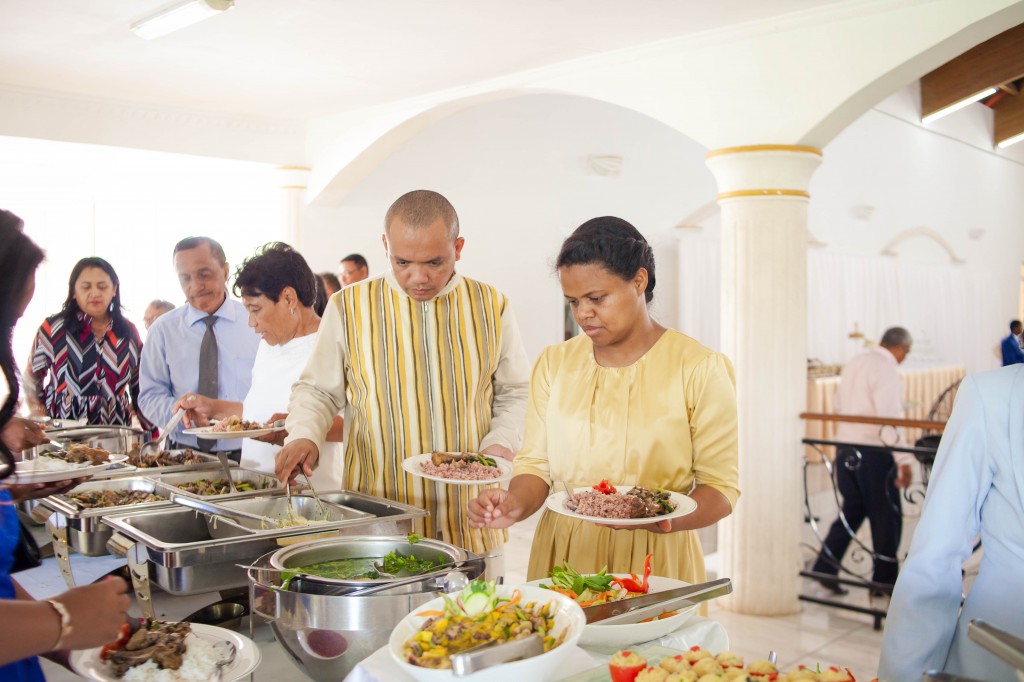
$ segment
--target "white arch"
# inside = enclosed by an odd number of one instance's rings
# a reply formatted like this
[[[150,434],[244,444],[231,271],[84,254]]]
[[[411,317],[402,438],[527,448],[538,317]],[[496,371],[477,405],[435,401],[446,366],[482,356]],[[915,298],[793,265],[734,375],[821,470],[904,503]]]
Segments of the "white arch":
[[[899,256],[896,247],[907,241],[919,238],[930,240],[937,244],[948,254],[951,263],[962,263],[966,262],[964,258],[960,257],[949,243],[941,234],[925,225],[900,231],[880,252],[881,255],[892,256]]]
[[[435,122],[480,104],[538,93],[551,93],[583,97],[633,110],[672,127],[708,149],[762,143],[823,145],[882,98],[968,48],[1024,20],[1024,0],[935,0],[925,3],[890,0],[874,3],[850,3],[706,35],[686,37],[512,75],[369,110],[348,113],[311,122],[309,134],[312,167],[308,197],[317,204],[333,204],[395,150]]]

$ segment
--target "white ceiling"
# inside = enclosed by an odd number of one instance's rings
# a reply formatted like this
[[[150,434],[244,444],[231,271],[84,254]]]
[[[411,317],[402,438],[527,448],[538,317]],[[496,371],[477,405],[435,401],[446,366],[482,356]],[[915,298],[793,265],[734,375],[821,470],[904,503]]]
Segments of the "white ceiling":
[[[129,24],[166,5],[169,0],[1,0],[0,85],[216,112],[301,119],[382,103],[598,53],[844,2],[840,0],[238,0],[235,9],[149,42],[128,31]]]

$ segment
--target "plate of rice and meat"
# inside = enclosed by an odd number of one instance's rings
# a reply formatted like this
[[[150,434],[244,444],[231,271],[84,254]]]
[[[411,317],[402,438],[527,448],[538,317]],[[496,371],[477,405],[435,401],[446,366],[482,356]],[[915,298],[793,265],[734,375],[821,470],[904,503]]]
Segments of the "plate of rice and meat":
[[[637,486],[614,485],[602,481],[595,486],[574,488],[571,496],[564,491],[552,494],[545,500],[548,510],[578,519],[611,525],[642,525],[663,520],[669,520],[687,515],[698,507],[695,501],[683,494],[656,488]]]
[[[228,418],[213,422],[209,426],[197,427],[184,430],[184,434],[213,440],[224,439],[249,438],[257,438],[278,431],[284,430],[285,426],[275,426],[273,422],[266,424],[258,421],[246,420],[236,415],[232,415]]]
[[[173,623],[147,619],[132,621],[123,625],[119,639],[103,647],[71,652],[70,666],[78,675],[100,682],[207,682],[214,676],[219,660],[231,660],[224,667],[222,681],[227,682],[249,675],[261,661],[261,653],[252,640],[245,636],[220,627],[194,623]]]
[[[112,454],[105,450],[77,444],[65,450],[46,451],[40,454],[34,459],[17,462],[13,483],[22,484],[51,482],[88,477],[94,475],[128,459],[127,455],[119,454]]]
[[[431,480],[454,485],[477,485],[503,482],[511,479],[512,472],[512,463],[502,458],[467,452],[458,453],[446,452],[434,452],[406,458],[402,462],[402,467],[408,473]]]

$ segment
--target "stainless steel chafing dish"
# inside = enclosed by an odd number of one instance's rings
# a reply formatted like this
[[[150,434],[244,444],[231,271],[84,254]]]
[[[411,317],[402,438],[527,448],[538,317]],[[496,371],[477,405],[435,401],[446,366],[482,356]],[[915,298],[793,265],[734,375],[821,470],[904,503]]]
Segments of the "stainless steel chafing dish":
[[[168,473],[176,473],[188,471],[206,471],[213,469],[220,472],[220,463],[215,456],[196,452],[200,462],[196,464],[176,464],[159,467],[137,467],[131,465],[131,459],[122,464],[118,464],[93,475],[90,480],[94,481],[102,479],[119,478],[126,476],[144,476],[152,478]],[[28,521],[34,523],[45,523],[51,512],[48,508],[42,506],[42,500],[27,500],[20,504],[20,508],[28,517]],[[57,450],[56,446],[51,443],[45,443],[36,447],[36,452],[40,453],[49,450]],[[181,450],[166,451],[173,456],[183,456],[185,451]],[[204,474],[209,477],[210,473]],[[131,458],[131,453],[127,454]]]
[[[75,582],[70,563],[70,549],[74,550],[86,556],[102,556],[108,553],[106,545],[112,534],[112,530],[101,522],[103,518],[112,514],[129,513],[172,505],[168,499],[131,505],[90,508],[83,508],[70,497],[75,493],[95,490],[138,491],[160,494],[152,480],[140,477],[125,477],[85,483],[62,495],[52,495],[40,501],[40,508],[52,511],[47,520],[47,528],[51,538],[59,569],[69,587],[73,587]]]
[[[219,461],[216,456],[199,452],[197,449],[193,451],[199,462],[192,464],[171,464],[163,466],[143,467],[135,465],[134,473],[147,476],[160,475],[171,473],[189,472],[199,470],[220,469]],[[181,449],[173,449],[168,451],[172,457],[183,457],[187,450]],[[138,457],[137,453],[129,452],[129,460],[124,463],[132,466],[133,457]],[[229,466],[236,466],[232,462]]]
[[[236,486],[243,482],[249,484],[253,490],[222,494],[201,496],[178,487],[179,485],[203,480],[226,480],[223,472],[218,463],[218,468],[202,469],[189,468],[189,470],[175,473],[161,473],[157,476],[152,477],[160,489],[161,494],[165,494],[172,500],[184,496],[211,501],[234,499],[261,494],[268,494],[273,491],[281,491],[280,482],[272,475],[258,471],[240,468],[231,468],[231,476]],[[149,475],[143,472],[144,477]]]
[[[106,517],[103,522],[116,531],[107,546],[113,553],[127,556],[137,597],[144,612],[149,608],[150,582],[155,583],[170,594],[183,595],[228,589],[247,585],[246,571],[236,564],[247,565],[262,555],[285,545],[313,538],[358,535],[396,535],[412,532],[412,520],[426,515],[425,511],[411,506],[349,491],[336,491],[319,495],[326,502],[342,505],[366,515],[313,526],[259,529],[249,528],[220,519],[213,520],[209,514],[174,506]],[[214,537],[211,531],[213,524],[224,527],[223,537]],[[274,490],[272,497],[283,497],[283,491]],[[293,501],[302,496],[293,494]]]
[[[371,585],[378,585],[396,580],[384,578],[372,581],[346,581],[293,579],[285,590],[281,574],[274,565],[297,567],[323,561],[343,558],[383,556],[393,550],[426,558],[441,556],[450,561],[468,561],[465,571],[468,579],[479,577],[485,571],[485,559],[457,547],[434,540],[423,540],[411,546],[405,537],[394,537],[352,537],[303,543],[259,558],[249,571],[251,608],[253,612],[269,620],[272,631],[292,660],[304,673],[319,682],[331,682],[345,677],[356,664],[385,644],[399,621],[417,607],[435,597],[438,586],[438,575],[424,576],[423,581],[363,596],[348,596],[346,592]]]

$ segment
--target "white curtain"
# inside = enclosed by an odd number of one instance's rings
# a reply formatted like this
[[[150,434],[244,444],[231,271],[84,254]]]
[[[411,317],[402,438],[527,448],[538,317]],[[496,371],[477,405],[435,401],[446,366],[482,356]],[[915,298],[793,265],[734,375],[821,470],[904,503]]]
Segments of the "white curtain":
[[[808,287],[807,355],[826,364],[842,364],[864,348],[864,340],[877,342],[886,328],[901,325],[910,331],[916,342],[905,366],[964,365],[970,373],[999,366],[996,347],[1015,308],[1016,291],[1001,287],[995,274],[972,271],[960,263],[915,263],[896,257],[843,254],[809,246],[807,263]],[[679,329],[713,349],[720,347],[720,240],[718,234],[703,230],[686,230],[679,238]],[[849,339],[855,325],[865,339]]]

